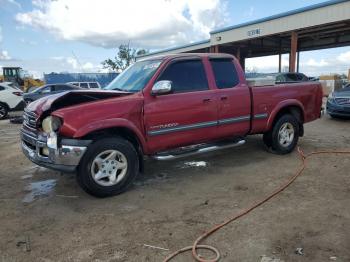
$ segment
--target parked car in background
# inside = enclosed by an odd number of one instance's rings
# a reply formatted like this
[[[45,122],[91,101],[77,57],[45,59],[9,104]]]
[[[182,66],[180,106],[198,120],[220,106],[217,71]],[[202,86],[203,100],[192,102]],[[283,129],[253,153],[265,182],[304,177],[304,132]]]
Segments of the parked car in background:
[[[36,89],[33,91],[29,93],[24,93],[23,95],[23,99],[25,102],[27,104],[45,96],[54,94],[66,91],[81,89],[78,87],[73,85],[67,84],[51,84],[49,85],[45,85],[41,87]]]
[[[22,110],[24,107],[24,103],[22,99],[23,92],[19,89],[15,87],[12,83],[8,82],[2,82],[4,83],[0,83],[0,119],[4,119],[8,114],[9,110],[10,111]]]
[[[275,79],[276,84],[287,83],[291,83],[304,82],[309,81],[309,78],[305,75],[301,73],[280,73],[276,75],[276,81]]]
[[[350,117],[350,84],[346,87],[338,91],[331,93],[328,97],[326,108],[327,112],[330,116],[334,118],[341,117]]]
[[[66,84],[69,84],[77,86],[81,88],[94,89],[101,89],[101,87],[99,83],[97,82],[69,82]]]
[[[320,80],[319,77],[308,77],[309,81],[319,81]]]

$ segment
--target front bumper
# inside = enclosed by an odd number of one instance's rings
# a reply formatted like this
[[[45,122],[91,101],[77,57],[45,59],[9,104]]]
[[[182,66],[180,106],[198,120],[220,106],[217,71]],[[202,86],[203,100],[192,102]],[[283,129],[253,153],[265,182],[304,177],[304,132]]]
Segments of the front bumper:
[[[348,106],[337,105],[337,104],[327,101],[326,109],[328,114],[337,116],[350,117],[350,107]]]
[[[55,170],[66,172],[75,172],[77,167],[79,164],[81,159],[86,151],[88,146],[92,141],[90,140],[64,139],[58,139],[57,149],[54,149],[47,146],[47,138],[44,134],[40,134],[36,135],[22,128],[21,133],[22,146],[22,150],[26,157],[34,163],[41,166]],[[44,153],[45,150],[48,151],[48,155]]]

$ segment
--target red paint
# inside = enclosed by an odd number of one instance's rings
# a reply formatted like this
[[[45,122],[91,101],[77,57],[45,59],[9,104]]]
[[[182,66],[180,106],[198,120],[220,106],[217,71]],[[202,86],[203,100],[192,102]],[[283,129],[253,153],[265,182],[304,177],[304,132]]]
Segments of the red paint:
[[[189,56],[186,54],[164,56],[162,63],[155,74],[145,87],[143,91],[135,94],[116,97],[85,103],[56,110],[51,114],[61,117],[63,121],[63,125],[60,130],[60,134],[66,137],[80,138],[94,131],[114,127],[126,127],[136,135],[142,146],[145,154],[153,154],[159,151],[181,146],[205,142],[236,136],[244,136],[248,134],[263,133],[270,129],[276,115],[281,109],[290,106],[296,106],[302,111],[304,122],[310,122],[320,117],[322,98],[322,90],[319,83],[303,83],[251,88],[247,86],[243,71],[235,58],[234,62],[239,76],[240,82],[236,87],[228,89],[217,89],[213,73],[208,58],[211,54],[192,54],[192,56],[199,56],[203,61],[210,89],[205,91],[164,95],[155,97],[151,95],[151,89],[158,76],[172,59]],[[151,136],[148,132],[165,128],[188,125],[244,116],[253,116],[257,114],[268,114],[267,118],[208,127]],[[42,114],[57,97],[52,96],[30,104],[30,110]]]

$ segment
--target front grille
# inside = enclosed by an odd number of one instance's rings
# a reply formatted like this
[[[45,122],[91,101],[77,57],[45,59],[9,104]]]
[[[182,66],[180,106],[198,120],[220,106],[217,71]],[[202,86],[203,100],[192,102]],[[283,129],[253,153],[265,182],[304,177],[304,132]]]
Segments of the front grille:
[[[23,117],[23,125],[30,129],[34,131],[36,131],[37,127],[37,115],[36,113],[25,110]]]
[[[346,106],[350,106],[350,98],[335,98],[336,103],[340,105]]]

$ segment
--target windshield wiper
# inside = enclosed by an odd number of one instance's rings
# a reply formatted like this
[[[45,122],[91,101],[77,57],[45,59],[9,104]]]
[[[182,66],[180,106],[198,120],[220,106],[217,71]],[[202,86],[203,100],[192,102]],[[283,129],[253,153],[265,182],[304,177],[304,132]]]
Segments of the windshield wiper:
[[[123,91],[128,92],[120,88],[114,88],[111,90]]]

